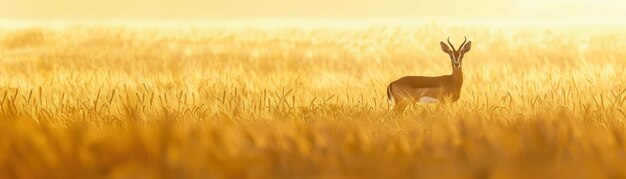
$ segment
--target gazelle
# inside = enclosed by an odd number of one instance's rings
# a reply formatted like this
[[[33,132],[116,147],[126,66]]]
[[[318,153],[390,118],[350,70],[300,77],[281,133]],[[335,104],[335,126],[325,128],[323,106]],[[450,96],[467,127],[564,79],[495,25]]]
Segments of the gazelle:
[[[444,103],[457,101],[460,97],[460,93],[463,82],[462,65],[462,61],[465,53],[469,51],[471,47],[471,41],[468,42],[466,36],[463,43],[459,46],[458,50],[454,48],[448,37],[447,41],[450,46],[440,41],[440,45],[443,51],[449,55],[453,71],[451,75],[447,75],[431,77],[425,76],[406,76],[390,83],[387,88],[388,101],[391,108],[397,111],[403,111],[408,105],[416,102],[423,103]]]

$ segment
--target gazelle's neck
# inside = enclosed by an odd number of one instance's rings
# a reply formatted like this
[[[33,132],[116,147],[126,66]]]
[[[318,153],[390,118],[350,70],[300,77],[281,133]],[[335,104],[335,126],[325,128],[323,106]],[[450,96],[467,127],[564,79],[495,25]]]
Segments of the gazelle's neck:
[[[452,78],[452,80],[454,84],[459,86],[460,88],[461,84],[462,86],[463,80],[462,68],[456,69],[453,68],[453,72],[451,76]]]

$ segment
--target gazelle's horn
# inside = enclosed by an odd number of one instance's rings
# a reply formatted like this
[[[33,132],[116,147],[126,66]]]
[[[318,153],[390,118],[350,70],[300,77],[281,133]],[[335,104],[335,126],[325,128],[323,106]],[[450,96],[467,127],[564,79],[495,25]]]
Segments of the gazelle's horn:
[[[459,51],[462,47],[463,49],[463,47],[467,41],[467,39],[465,35],[464,38],[465,39],[463,43],[459,46]]]
[[[448,44],[450,45],[454,52],[455,51],[456,51],[455,47],[452,45],[449,39],[449,36],[447,39]]]

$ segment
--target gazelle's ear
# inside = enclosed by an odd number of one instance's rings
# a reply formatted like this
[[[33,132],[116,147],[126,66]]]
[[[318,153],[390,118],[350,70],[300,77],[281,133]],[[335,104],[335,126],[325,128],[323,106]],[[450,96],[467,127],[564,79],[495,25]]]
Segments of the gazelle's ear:
[[[443,42],[440,42],[440,45],[442,49],[445,53],[450,53],[451,51],[448,45]]]
[[[463,47],[462,52],[465,53],[469,51],[470,51],[471,45],[471,41],[467,42]]]

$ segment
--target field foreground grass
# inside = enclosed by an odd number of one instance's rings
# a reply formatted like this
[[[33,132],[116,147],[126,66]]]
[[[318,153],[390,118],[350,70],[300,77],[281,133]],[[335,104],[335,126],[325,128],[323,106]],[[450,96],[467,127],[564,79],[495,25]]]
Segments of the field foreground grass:
[[[376,25],[356,28],[316,27],[186,27],[86,26],[11,28],[0,28],[0,178],[385,178],[412,177],[435,178],[573,178],[626,178],[626,77],[626,31],[618,28],[601,30],[561,27],[528,27],[464,26],[425,24],[421,25]],[[451,35],[454,44],[459,44],[464,34],[473,42],[472,50],[466,54],[463,66],[465,81],[460,101],[447,105],[417,105],[400,115],[387,111],[386,85],[404,75],[440,75],[452,73],[448,57],[440,49],[438,42]]]

